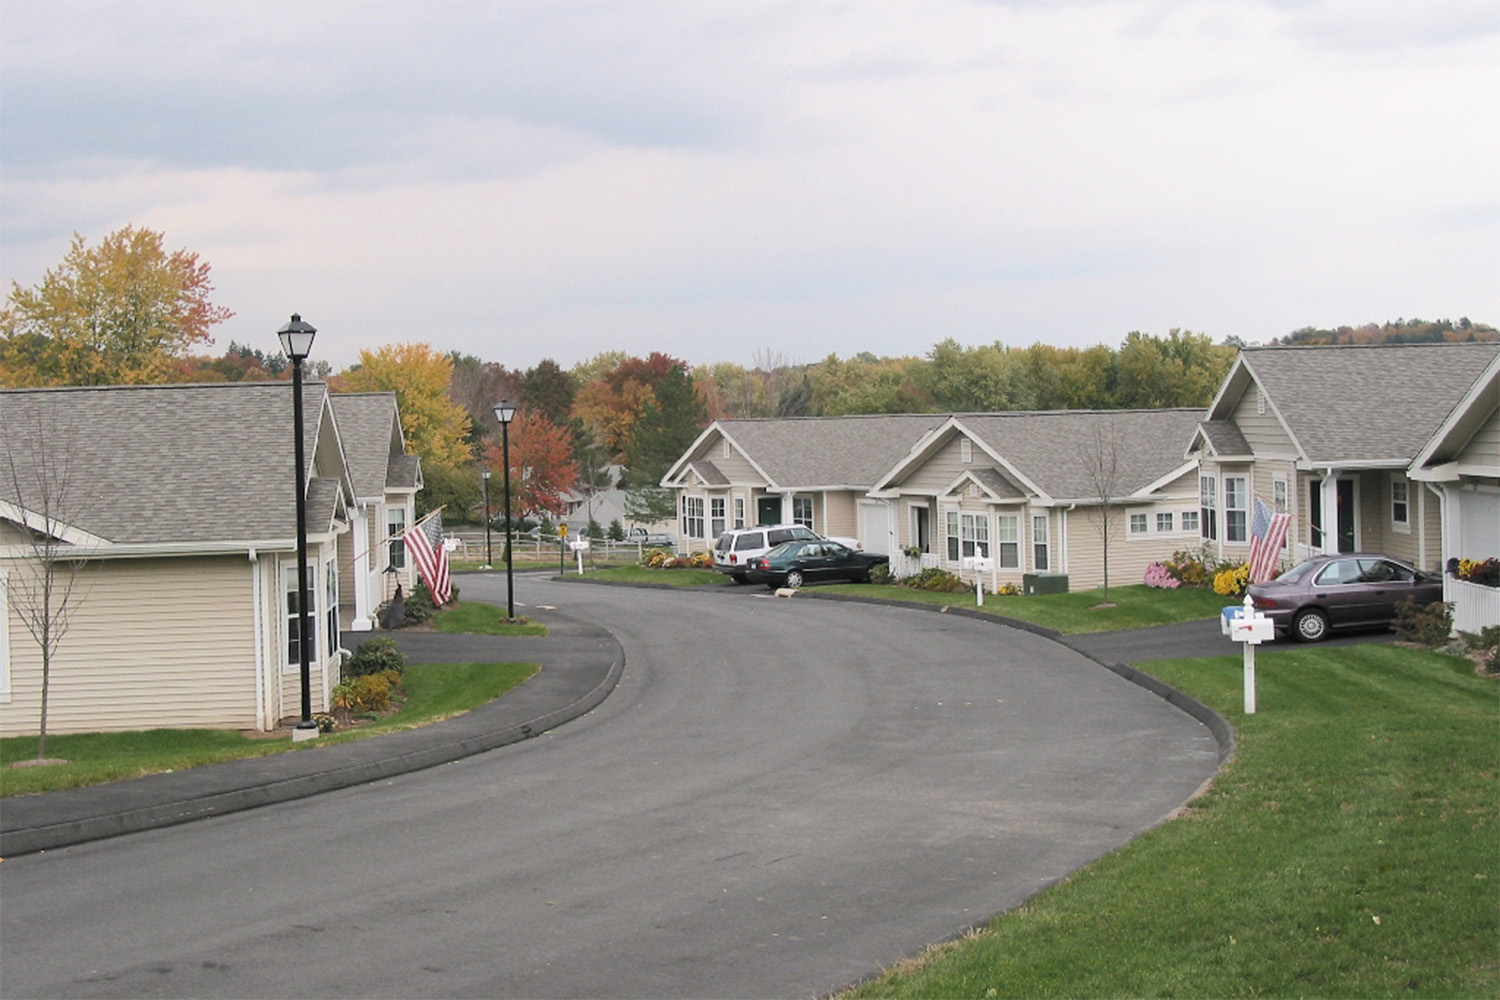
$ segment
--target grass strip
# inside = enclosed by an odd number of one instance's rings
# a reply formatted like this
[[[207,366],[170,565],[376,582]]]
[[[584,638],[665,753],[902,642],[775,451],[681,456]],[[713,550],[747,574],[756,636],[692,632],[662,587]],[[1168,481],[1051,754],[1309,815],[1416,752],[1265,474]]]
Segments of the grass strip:
[[[1258,658],[1258,714],[1242,715],[1240,657],[1166,661],[1145,665],[1147,671],[1220,710],[1237,728],[1238,754],[1207,794],[1190,804],[1181,817],[1147,834],[962,942],[951,944],[854,992],[857,997],[1487,997],[1500,996],[1500,803],[1496,779],[1500,766],[1500,684],[1475,676],[1467,659],[1384,645],[1274,653]]]
[[[408,664],[403,675],[407,698],[397,713],[356,729],[331,733],[312,741],[294,744],[289,737],[266,737],[235,730],[195,729],[166,729],[48,735],[47,756],[68,761],[64,764],[14,768],[8,765],[36,757],[36,736],[0,738],[0,797],[88,786],[236,759],[307,750],[429,724],[483,705],[526,681],[540,669],[537,664],[489,663]]]
[[[434,624],[437,631],[445,633],[461,633],[506,636],[546,636],[549,630],[543,623],[528,621],[508,621],[503,608],[490,604],[459,601],[437,612],[434,618]]]
[[[577,576],[571,572],[564,574],[563,579],[572,582],[649,584],[679,587],[727,586],[733,584],[729,577],[715,570],[707,570],[686,568],[654,569],[636,564],[613,567],[591,571],[582,576]]]

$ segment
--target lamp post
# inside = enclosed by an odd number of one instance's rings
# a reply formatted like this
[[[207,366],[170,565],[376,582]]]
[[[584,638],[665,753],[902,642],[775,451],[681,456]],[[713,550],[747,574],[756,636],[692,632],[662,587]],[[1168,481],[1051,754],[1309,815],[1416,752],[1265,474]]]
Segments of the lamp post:
[[[484,469],[482,474],[485,514],[485,529],[486,551],[485,569],[492,569],[491,531],[491,513],[489,489],[489,483],[491,476],[490,470]]]
[[[516,413],[516,408],[505,399],[494,406],[494,413],[502,429],[502,455],[504,467],[504,505],[506,524],[506,565],[507,587],[507,610],[509,619],[515,619],[513,585],[513,563],[509,451],[508,438],[508,427]]]
[[[294,312],[289,322],[277,331],[283,352],[293,365],[294,421],[294,450],[296,473],[297,571],[298,581],[297,616],[301,693],[301,718],[293,735],[296,742],[318,736],[317,723],[312,719],[310,686],[311,636],[311,615],[307,569],[306,478],[303,432],[302,366],[311,349],[316,329]]]

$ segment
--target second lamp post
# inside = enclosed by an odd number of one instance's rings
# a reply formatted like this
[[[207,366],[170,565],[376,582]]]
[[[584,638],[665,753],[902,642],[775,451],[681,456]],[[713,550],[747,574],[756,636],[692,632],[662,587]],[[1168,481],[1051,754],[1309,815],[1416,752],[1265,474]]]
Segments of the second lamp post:
[[[509,619],[515,619],[513,576],[512,526],[511,515],[511,484],[508,433],[508,428],[516,413],[516,408],[505,399],[494,406],[494,412],[502,430],[502,446],[505,524],[506,544],[505,554],[507,585],[507,614]]]

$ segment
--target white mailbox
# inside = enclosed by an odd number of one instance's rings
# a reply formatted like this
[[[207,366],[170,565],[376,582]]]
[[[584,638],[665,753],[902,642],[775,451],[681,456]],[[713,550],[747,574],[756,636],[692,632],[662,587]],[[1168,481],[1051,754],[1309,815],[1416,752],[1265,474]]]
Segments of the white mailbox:
[[[1259,643],[1272,641],[1275,636],[1274,621],[1268,617],[1255,611],[1252,598],[1247,594],[1242,605],[1225,607],[1221,614],[1221,630],[1233,640],[1243,644],[1244,711],[1248,714],[1254,714],[1256,710],[1255,648]]]
[[[586,538],[582,538],[568,543],[570,549],[578,552],[590,550],[590,541]]]
[[[973,571],[982,573],[991,571],[993,567],[993,558],[982,556],[976,556],[974,557],[964,557],[961,561],[961,568],[964,570]]]

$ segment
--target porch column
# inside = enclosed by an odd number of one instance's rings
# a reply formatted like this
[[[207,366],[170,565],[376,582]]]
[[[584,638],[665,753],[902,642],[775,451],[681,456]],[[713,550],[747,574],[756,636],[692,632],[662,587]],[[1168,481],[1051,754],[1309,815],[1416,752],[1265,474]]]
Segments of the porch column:
[[[354,514],[350,541],[353,553],[352,570],[354,589],[355,615],[349,626],[351,631],[363,632],[373,630],[373,604],[370,591],[370,545],[369,508],[360,504]]]

